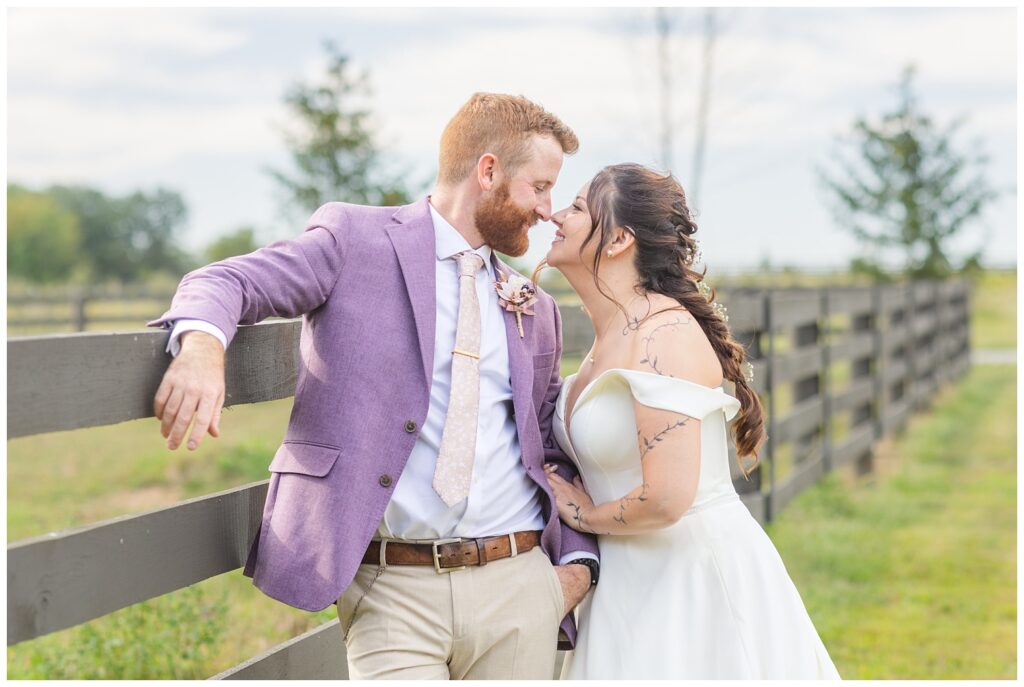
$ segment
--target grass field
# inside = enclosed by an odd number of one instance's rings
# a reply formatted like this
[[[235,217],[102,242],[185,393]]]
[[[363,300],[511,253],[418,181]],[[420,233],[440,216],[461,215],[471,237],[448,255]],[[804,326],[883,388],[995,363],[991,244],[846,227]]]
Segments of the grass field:
[[[1016,348],[1017,310],[1017,277],[1015,271],[987,271],[982,274],[972,288],[971,295],[972,320],[971,325],[971,346],[978,349],[991,348]]]
[[[864,482],[836,472],[794,500],[768,528],[842,677],[849,679],[1011,679],[1016,677],[1016,366],[975,367],[958,386],[945,389],[935,401],[933,412],[914,417],[901,438],[883,442],[876,453],[877,472]]]
[[[1016,674],[1015,425],[1015,366],[977,369],[958,387],[945,390],[933,413],[914,418],[904,437],[879,447],[879,475],[867,482],[835,474],[794,501],[770,530],[840,671],[846,678],[1011,677]],[[266,466],[283,435],[291,402],[286,400],[225,410],[220,440],[207,438],[200,450],[168,452],[154,419],[8,441],[8,542],[167,505],[186,498],[268,478]],[[316,615],[291,608],[262,595],[240,571],[235,571],[73,628],[8,648],[8,678],[205,678],[334,617],[334,606]],[[972,346],[1003,347],[1015,345],[1015,274],[997,273],[983,277],[973,295]],[[565,359],[562,374],[574,372],[580,361]]]

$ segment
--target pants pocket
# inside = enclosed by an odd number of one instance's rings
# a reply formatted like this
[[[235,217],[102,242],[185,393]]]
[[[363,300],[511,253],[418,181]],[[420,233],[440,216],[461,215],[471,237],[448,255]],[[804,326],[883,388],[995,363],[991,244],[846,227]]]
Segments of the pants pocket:
[[[555,567],[545,556],[544,561],[548,570],[548,574],[552,590],[552,595],[555,605],[555,613],[559,624],[565,615],[565,600],[560,579],[555,569]]]

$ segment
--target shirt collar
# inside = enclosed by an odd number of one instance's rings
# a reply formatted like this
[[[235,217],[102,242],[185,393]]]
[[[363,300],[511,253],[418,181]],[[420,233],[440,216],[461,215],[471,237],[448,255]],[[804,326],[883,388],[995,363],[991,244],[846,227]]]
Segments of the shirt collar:
[[[466,239],[446,220],[445,220],[428,201],[428,205],[433,223],[435,235],[436,256],[438,260],[446,260],[461,252],[473,250]],[[485,244],[474,250],[483,258],[486,269],[490,272],[492,250],[489,245]]]

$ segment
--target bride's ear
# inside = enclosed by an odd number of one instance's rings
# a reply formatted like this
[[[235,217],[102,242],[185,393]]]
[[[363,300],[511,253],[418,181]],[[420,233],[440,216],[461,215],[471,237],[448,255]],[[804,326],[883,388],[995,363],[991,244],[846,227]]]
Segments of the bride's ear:
[[[614,254],[618,254],[629,249],[635,245],[635,234],[627,227],[621,226],[614,229],[614,239],[608,244],[608,248],[613,250]]]

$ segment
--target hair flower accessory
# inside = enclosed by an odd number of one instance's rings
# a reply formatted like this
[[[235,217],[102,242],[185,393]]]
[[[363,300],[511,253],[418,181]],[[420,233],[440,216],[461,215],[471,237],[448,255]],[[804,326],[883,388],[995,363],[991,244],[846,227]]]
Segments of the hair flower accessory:
[[[535,314],[530,308],[537,300],[535,287],[529,279],[516,274],[511,274],[507,276],[498,269],[499,278],[494,284],[499,297],[499,305],[506,310],[515,313],[519,335],[523,338],[522,316]]]
[[[753,382],[754,378],[754,374],[753,365],[748,361],[744,363],[743,372],[744,380],[749,384]]]

